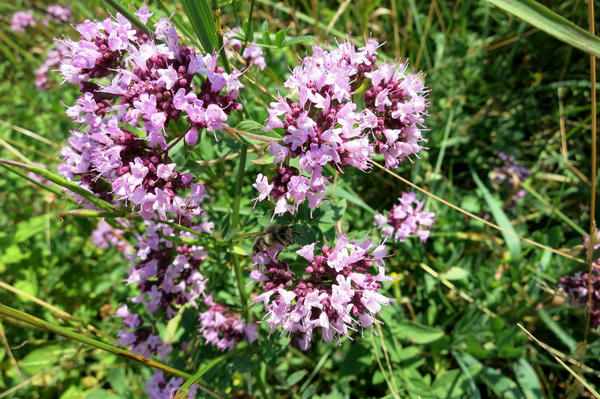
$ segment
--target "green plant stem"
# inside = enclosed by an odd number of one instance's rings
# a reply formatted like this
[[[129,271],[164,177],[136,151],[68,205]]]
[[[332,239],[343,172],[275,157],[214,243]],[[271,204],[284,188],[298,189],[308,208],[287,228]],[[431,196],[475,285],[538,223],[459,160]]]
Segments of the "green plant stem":
[[[163,371],[181,378],[188,379],[193,376],[185,372],[141,356],[135,355],[128,351],[106,343],[72,331],[64,327],[52,324],[29,314],[4,305],[0,303],[0,314],[8,317],[6,320],[10,322],[14,319],[40,329],[52,332],[73,340],[79,342],[86,344],[122,357],[127,358],[146,365]]]
[[[186,372],[180,370],[138,355],[133,354],[128,351],[106,343],[72,331],[64,327],[52,324],[29,314],[4,305],[0,303],[0,316],[6,316],[5,320],[12,323],[24,323],[29,326],[52,332],[73,340],[114,354],[163,371],[172,375],[189,380],[198,375],[201,370],[204,374],[221,361],[235,352],[231,352],[228,354],[215,359],[205,366],[194,376]],[[198,384],[198,388],[212,397],[220,399],[221,396],[203,386]],[[190,385],[197,382],[201,375],[190,384]]]
[[[244,33],[244,41],[242,47],[240,51],[240,54],[244,54],[243,53],[248,43],[248,38],[252,28],[251,28],[253,16],[253,12],[255,0],[251,0],[250,4],[250,8],[248,18],[246,29]]]
[[[231,222],[232,228],[236,229],[239,223],[239,215],[241,199],[241,194],[245,169],[248,147],[246,144],[242,144],[238,166],[238,171],[236,184],[234,194],[234,201]],[[234,266],[243,314],[244,317],[248,322],[249,312],[244,282],[242,266],[234,254],[232,258]]]
[[[212,6],[214,14],[215,21],[216,27],[216,33],[218,42],[219,56],[225,69],[228,74],[231,70],[226,54],[224,47],[223,32],[221,22],[221,11],[219,6],[217,0],[212,0]]]
[[[238,164],[238,170],[237,177],[234,194],[234,200],[232,217],[231,222],[232,227],[236,228],[239,222],[239,214],[241,199],[241,194],[246,163],[248,149],[248,145],[242,144],[240,152],[240,156]]]

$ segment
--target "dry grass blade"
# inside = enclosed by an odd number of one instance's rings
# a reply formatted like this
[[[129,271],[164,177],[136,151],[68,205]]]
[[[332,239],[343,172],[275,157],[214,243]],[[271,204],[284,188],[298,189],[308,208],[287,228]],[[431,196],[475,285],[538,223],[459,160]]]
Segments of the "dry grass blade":
[[[387,366],[390,373],[390,375],[395,394],[397,395],[399,391],[398,392],[398,387],[396,382],[391,364],[388,353],[383,337],[383,332],[381,328],[380,323],[376,321],[375,324],[377,328],[382,348],[386,361]]]
[[[559,357],[555,355],[554,351],[550,350],[551,348],[547,345],[539,340],[519,323],[516,324],[526,335],[529,339],[535,342],[540,346],[548,351],[558,363],[562,366],[596,398],[600,398],[600,394],[596,391],[594,389],[584,378],[579,375],[573,370],[563,361]]]
[[[527,243],[549,251],[556,254],[583,264],[588,264],[585,260],[578,258],[567,253],[547,246],[502,228],[499,226],[484,219],[453,204],[420,187],[386,168],[378,163],[373,161],[372,164],[383,170],[387,173],[411,187],[455,210],[468,216],[497,230],[516,237],[521,240]]]
[[[592,284],[594,280],[593,275],[595,246],[597,239],[597,235],[595,217],[597,178],[596,174],[597,160],[597,152],[596,148],[597,144],[597,120],[596,113],[597,109],[596,96],[596,60],[594,55],[590,55],[590,72],[591,94],[591,134],[592,138],[591,159],[591,187],[590,210],[590,236],[588,245],[590,250],[587,251],[588,273],[588,291],[586,325],[584,336],[583,345],[581,349],[581,361],[583,362],[586,349],[588,345],[588,337],[591,325],[591,313],[593,301],[593,293]],[[594,8],[593,0],[588,0],[589,31],[591,35],[595,35]]]
[[[326,37],[329,33],[334,26],[337,21],[351,2],[351,0],[345,0],[340,6],[327,26],[324,33]]]
[[[393,388],[393,386],[390,380],[387,375],[387,373],[381,361],[379,351],[376,343],[373,336],[375,334],[373,330],[371,332],[371,339],[372,345],[374,349],[377,363],[384,378],[388,387],[392,390],[392,394],[395,399],[399,399],[399,397],[397,393]]]
[[[15,369],[17,374],[22,382],[23,380],[23,376],[16,360],[12,352],[5,335],[4,328],[1,322],[0,323],[0,339],[2,342],[6,352],[8,354],[10,361]]]

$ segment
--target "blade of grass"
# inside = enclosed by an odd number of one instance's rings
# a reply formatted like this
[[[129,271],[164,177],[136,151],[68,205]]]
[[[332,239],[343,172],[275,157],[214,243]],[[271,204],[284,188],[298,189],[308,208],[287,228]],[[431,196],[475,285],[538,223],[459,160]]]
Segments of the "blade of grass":
[[[210,370],[219,363],[227,358],[232,356],[235,352],[230,352],[212,360],[207,364],[199,369],[196,373],[187,380],[182,385],[174,395],[173,399],[183,399],[188,397],[189,393],[188,389],[194,384],[198,382],[203,375]]]
[[[217,45],[216,29],[214,20],[211,13],[211,10],[206,0],[182,0],[184,12],[189,19],[196,36],[206,53],[213,53]]]
[[[505,241],[513,258],[520,256],[521,250],[520,243],[515,230],[508,218],[502,209],[498,200],[494,198],[487,188],[480,179],[475,171],[471,168],[471,173],[476,184],[481,191],[484,197],[484,199],[488,205],[494,218],[500,227],[512,233],[513,234],[507,234],[502,232]]]
[[[579,375],[568,366],[558,357],[554,353],[548,349],[547,345],[540,341],[532,334],[519,323],[517,325],[526,335],[529,339],[534,341],[540,346],[548,351],[557,362],[566,370],[578,381],[596,398],[600,398],[600,394],[581,376]]]
[[[64,327],[52,324],[29,314],[7,306],[0,303],[0,315],[7,316],[6,320],[10,321],[13,319],[33,327],[52,332],[70,339],[96,348],[137,362],[163,371],[167,373],[187,380],[193,376],[180,370],[144,357],[133,354],[128,351],[70,330]],[[220,398],[222,397],[204,387],[199,385],[200,389],[214,397]]]
[[[0,158],[0,163],[16,167],[27,170],[47,179],[58,185],[67,189],[72,192],[81,196],[99,208],[113,213],[116,209],[109,203],[97,197],[92,193],[84,189],[76,184],[65,179],[56,174],[36,165],[25,164]]]
[[[485,0],[494,5],[562,41],[591,55],[600,56],[600,39],[590,33],[535,1],[531,0]]]

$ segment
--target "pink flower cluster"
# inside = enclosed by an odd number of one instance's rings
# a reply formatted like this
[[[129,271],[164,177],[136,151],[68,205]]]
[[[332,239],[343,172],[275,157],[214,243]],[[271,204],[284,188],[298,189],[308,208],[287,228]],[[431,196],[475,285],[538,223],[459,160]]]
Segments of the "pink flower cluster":
[[[184,379],[172,377],[167,380],[162,372],[157,370],[153,374],[151,380],[146,383],[146,391],[150,398],[151,399],[172,399],[179,388],[184,383]],[[197,384],[193,384],[189,389],[189,394],[186,399],[195,399],[198,388]]]
[[[231,350],[236,343],[246,340],[253,343],[256,339],[256,333],[257,325],[254,323],[248,323],[237,314],[231,311],[226,306],[213,302],[212,294],[207,296],[204,302],[209,308],[207,311],[200,314],[200,320],[201,324],[200,331],[206,342],[214,344],[222,351]]]
[[[67,22],[71,14],[68,9],[58,4],[54,4],[46,7],[45,12],[45,18],[40,18],[40,22],[46,26],[50,22],[59,23],[63,23]],[[32,10],[20,11],[14,13],[11,18],[11,29],[16,32],[25,32],[25,28],[30,27],[34,27],[37,23]]]
[[[32,11],[18,11],[13,14],[11,20],[11,29],[16,32],[24,32],[26,27],[30,26],[31,27],[35,26],[36,24]]]
[[[130,311],[127,305],[122,305],[116,312],[116,317],[123,318],[123,323],[130,329],[123,329],[118,332],[119,340],[120,345],[131,347],[131,353],[146,357],[158,354],[165,360],[167,356],[173,349],[170,344],[164,344],[160,336],[153,334],[153,328],[150,326],[143,326],[141,317],[137,314]]]
[[[564,276],[559,279],[559,285],[563,291],[567,294],[569,300],[572,306],[579,307],[587,307],[589,296],[590,275],[587,273],[583,274],[580,271],[572,276]],[[597,328],[600,324],[600,275],[592,273],[591,290],[591,308],[586,311],[590,313],[590,324],[591,328]],[[594,262],[595,267],[600,266],[600,258]]]
[[[128,270],[127,284],[137,284],[140,294],[130,299],[134,303],[143,304],[149,313],[153,313],[160,309],[165,311],[168,318],[175,316],[179,306],[190,303],[195,306],[197,301],[203,298],[206,283],[206,279],[200,272],[200,267],[206,254],[202,247],[183,244],[178,245],[163,237],[178,237],[170,226],[159,227],[151,223],[147,223],[146,233],[136,246],[137,252],[130,256],[132,266]],[[191,238],[189,233],[179,233],[180,237]]]
[[[263,51],[261,47],[250,44],[248,44],[241,55],[245,61],[248,67],[255,65],[261,70],[266,69],[266,64]],[[223,37],[225,49],[229,58],[233,58],[233,52],[238,52],[242,49],[243,45],[242,41],[236,37],[240,35],[240,30],[236,27],[226,31]]]
[[[116,247],[118,251],[127,254],[133,251],[133,249],[129,243],[122,238],[126,231],[119,228],[115,228],[110,225],[102,218],[98,223],[97,227],[92,232],[92,243],[99,248],[103,249],[107,249],[111,247]]]
[[[51,86],[48,75],[50,71],[61,65],[61,60],[65,57],[68,52],[68,48],[63,44],[59,42],[56,42],[54,47],[48,50],[44,61],[35,71],[35,79],[34,83],[36,87],[41,90],[48,90]]]
[[[387,217],[381,214],[376,214],[374,223],[387,237],[393,237],[402,242],[406,240],[411,235],[417,235],[423,243],[426,241],[430,234],[431,227],[433,226],[435,219],[435,213],[422,211],[426,200],[418,201],[414,192],[404,192],[398,199],[399,204],[394,204],[391,211],[388,213]]]
[[[280,327],[285,331],[291,333],[293,344],[304,350],[311,346],[315,329],[321,330],[322,339],[327,342],[338,340],[343,336],[349,336],[351,330],[371,327],[377,314],[383,306],[390,304],[393,300],[378,292],[382,282],[394,278],[385,276],[384,259],[386,250],[384,245],[374,246],[370,239],[366,239],[362,242],[350,241],[347,236],[340,233],[334,247],[323,246],[320,254],[315,255],[315,243],[303,247],[296,252],[310,263],[305,269],[306,274],[300,275],[291,270],[288,264],[278,259],[281,248],[262,252],[254,256],[256,267],[250,274],[252,279],[263,284],[263,293],[253,299],[257,303],[263,302],[266,312],[266,322],[272,330]]]
[[[105,200],[127,205],[132,204],[145,219],[154,217],[190,220],[203,212],[199,206],[204,193],[202,186],[192,184],[193,176],[175,170],[176,165],[170,161],[167,128],[170,121],[185,118],[189,123],[188,130],[172,140],[172,144],[183,137],[188,145],[196,145],[199,129],[205,128],[210,131],[221,128],[230,112],[241,107],[237,102],[238,89],[242,87],[238,80],[239,72],[225,73],[216,65],[217,55],[196,55],[194,49],[180,44],[176,31],[165,18],[156,23],[155,37],[165,39],[167,44],[157,44],[145,34],[135,30],[123,16],[118,14],[101,22],[86,21],[76,27],[82,37],[80,41],[64,40],[70,52],[62,59],[61,72],[66,80],[79,84],[83,94],[76,104],[68,108],[67,113],[74,121],[84,124],[81,132],[74,132],[62,152],[63,159],[59,172]],[[204,80],[198,88],[192,79],[197,76]],[[182,197],[180,192],[191,189],[189,198]]]
[[[71,15],[70,10],[62,6],[57,4],[52,4],[54,5],[50,5],[45,9],[46,13],[53,22],[58,23],[63,23],[67,22]]]
[[[376,67],[376,51],[379,45],[374,39],[369,39],[364,47],[356,49],[352,42],[346,41],[328,50],[313,45],[313,55],[304,57],[284,85],[298,94],[298,101],[284,98],[279,94],[277,101],[270,104],[265,131],[275,130],[283,133],[283,144],[272,143],[270,149],[275,164],[281,164],[270,184],[266,176],[259,175],[255,185],[260,193],[258,200],[263,200],[272,195],[277,202],[274,214],[294,213],[299,204],[307,200],[311,209],[318,206],[330,181],[329,177],[323,175],[325,166],[329,165],[342,172],[347,165],[364,171],[370,168],[370,155],[383,154],[387,168],[394,168],[411,155],[417,156],[422,147],[420,143],[426,140],[420,135],[427,104],[425,87],[420,75],[408,71],[406,63],[398,65],[385,63]],[[358,88],[366,84],[362,102],[358,101]],[[289,166],[291,159],[297,160],[298,168]]]

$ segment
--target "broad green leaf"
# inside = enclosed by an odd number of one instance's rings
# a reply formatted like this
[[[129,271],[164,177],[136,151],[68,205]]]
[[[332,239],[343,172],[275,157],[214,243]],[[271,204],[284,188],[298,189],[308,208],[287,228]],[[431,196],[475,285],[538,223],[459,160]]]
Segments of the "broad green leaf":
[[[533,399],[542,397],[542,391],[539,379],[535,371],[529,362],[525,358],[521,358],[516,362],[512,364],[512,365],[517,381],[520,385],[527,399]]]
[[[516,232],[513,227],[508,218],[502,209],[500,202],[492,195],[480,179],[475,171],[471,170],[473,178],[477,186],[481,191],[488,206],[497,224],[505,230],[514,234],[515,236],[504,231],[500,231],[509,249],[512,258],[515,258],[519,256],[521,252],[520,240],[516,236]]]
[[[217,40],[215,23],[209,6],[207,0],[182,0],[184,11],[190,21],[195,33],[205,52],[209,53],[213,53],[217,46]]]
[[[84,399],[118,399],[122,397],[120,396],[103,389],[97,389],[85,395]]]
[[[298,383],[307,374],[307,370],[299,370],[289,375],[286,381],[286,387],[290,387]]]
[[[460,280],[467,279],[469,275],[468,271],[462,268],[458,267],[451,267],[450,269],[440,275],[441,278],[448,280]]]
[[[61,358],[71,356],[75,354],[75,347],[70,344],[66,345],[62,344],[63,345],[48,345],[33,350],[26,355],[21,361],[20,366],[22,370],[30,374],[35,374],[47,370],[54,365],[60,363]]]
[[[423,325],[407,320],[401,320],[394,325],[389,327],[397,338],[407,340],[419,344],[426,344],[437,340],[444,336],[444,332],[439,329]]]
[[[517,17],[541,30],[570,45],[596,57],[600,57],[600,39],[592,34],[559,15],[535,1],[531,0],[486,0],[490,3]]]

